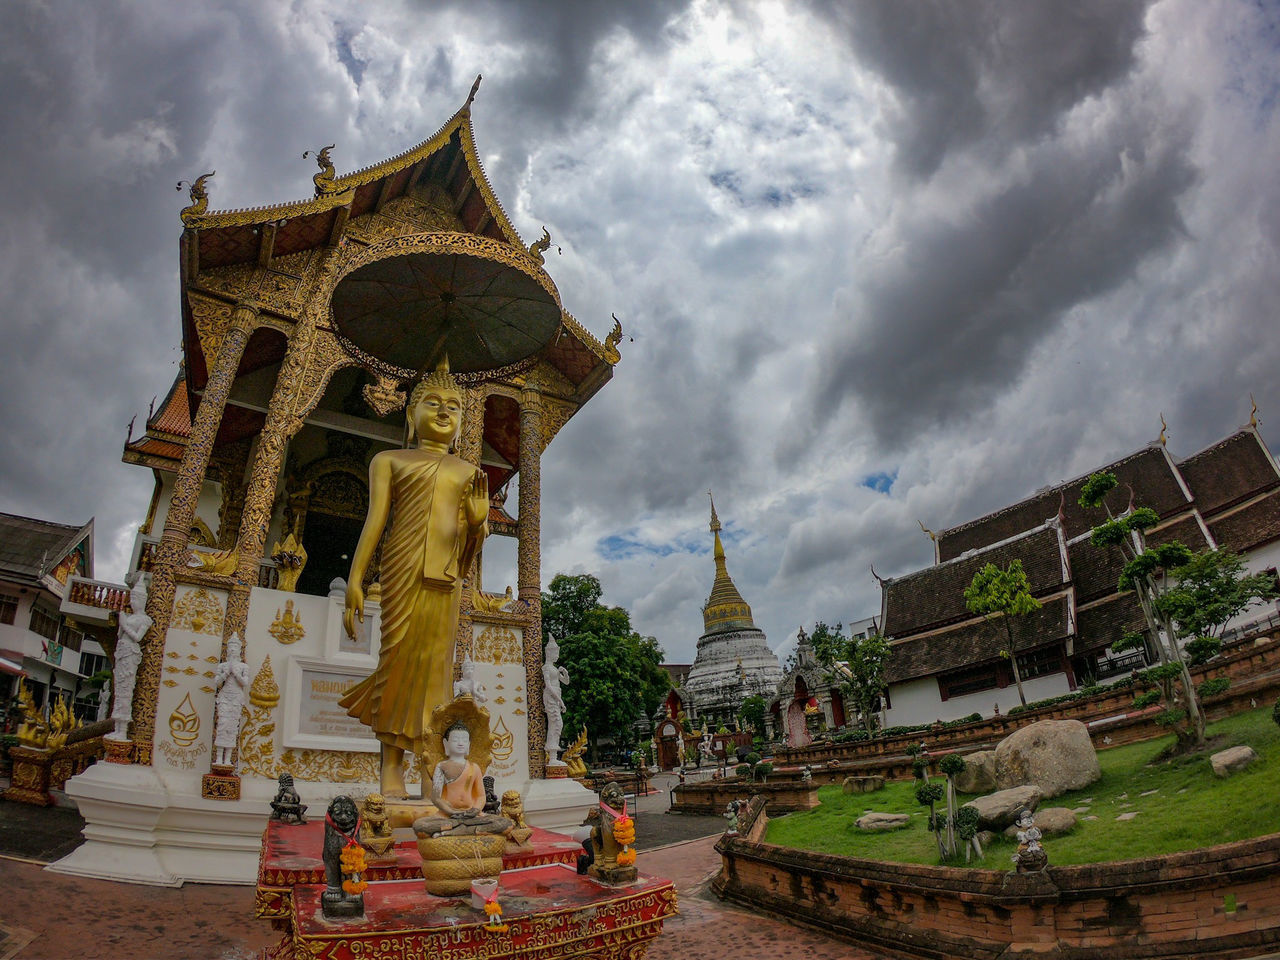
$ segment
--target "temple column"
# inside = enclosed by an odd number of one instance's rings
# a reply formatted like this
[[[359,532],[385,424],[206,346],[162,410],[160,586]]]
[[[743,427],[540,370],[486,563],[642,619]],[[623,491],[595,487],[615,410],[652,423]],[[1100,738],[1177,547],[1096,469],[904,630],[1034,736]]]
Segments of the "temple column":
[[[132,707],[136,763],[150,765],[164,642],[175,596],[175,569],[183,564],[195,511],[227,400],[245,348],[258,318],[257,307],[242,301],[234,307],[202,396],[178,473],[152,571],[147,610],[154,622],[147,636],[137,676]]]
[[[540,458],[542,446],[542,397],[536,389],[523,389],[520,396],[518,535],[518,598],[528,604],[529,617],[524,639],[529,730],[528,734],[530,777],[537,780],[544,776],[546,757],[545,753],[546,719],[542,704],[543,681],[542,670],[540,540]]]
[[[462,387],[463,406],[461,431],[456,451],[458,457],[478,467],[482,458],[486,390],[483,384],[473,387]],[[461,656],[471,649],[473,631],[472,627],[473,591],[481,588],[482,543],[470,569],[464,572],[464,581],[470,582],[470,590],[464,589],[460,606],[458,626],[455,637],[455,655],[454,672],[455,680],[461,677]]]

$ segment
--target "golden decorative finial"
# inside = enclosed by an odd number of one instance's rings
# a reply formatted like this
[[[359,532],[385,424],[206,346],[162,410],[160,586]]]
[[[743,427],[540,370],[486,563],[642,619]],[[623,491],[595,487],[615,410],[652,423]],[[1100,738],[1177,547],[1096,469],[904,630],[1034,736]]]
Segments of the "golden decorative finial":
[[[336,171],[330,156],[330,151],[335,148],[336,144],[332,144],[320,149],[315,155],[316,162],[321,171],[313,176],[315,196],[324,196],[342,191],[335,185]],[[312,151],[304,151],[303,157],[304,159],[312,155]]]
[[[615,315],[610,313],[615,325],[606,337],[604,344],[606,358],[611,364],[616,364],[621,358],[618,346],[624,335],[621,322]],[[634,342],[634,338],[628,337],[628,342]]]
[[[711,514],[710,531],[717,534],[721,529],[721,525],[716,512],[712,492],[709,488],[708,495],[711,501]]]
[[[366,402],[373,411],[380,416],[385,416],[405,406],[406,396],[400,389],[400,381],[380,373],[374,373],[374,382],[363,385],[362,394]]]
[[[544,224],[543,231],[543,236],[530,245],[528,252],[531,257],[540,265],[546,263],[542,254],[553,245],[549,231]],[[561,248],[556,246],[557,252],[562,254]]]
[[[1167,445],[1167,424],[1163,415],[1163,413],[1160,414],[1161,424],[1161,429],[1159,437],[1159,443],[1163,446]]]
[[[1250,399],[1252,408],[1249,426],[1255,429],[1258,427],[1259,421],[1257,414],[1258,408],[1251,392]]]
[[[874,568],[874,564],[872,563],[868,566],[870,566],[870,572],[873,577],[882,588],[885,582],[884,578],[880,577],[877,573]]]
[[[924,525],[922,521],[918,519],[917,521],[920,528],[931,540],[935,542],[937,541],[937,537],[935,533]]]
[[[468,109],[472,103],[476,95],[482,80],[482,75],[478,74],[475,80],[465,103],[464,109]]]
[[[204,215],[208,207],[208,192],[206,184],[208,179],[215,175],[216,171],[201,175],[193,182],[183,180],[178,182],[176,190],[181,191],[185,183],[189,188],[189,196],[192,201],[191,205],[180,211],[180,218],[185,225],[191,226]]]

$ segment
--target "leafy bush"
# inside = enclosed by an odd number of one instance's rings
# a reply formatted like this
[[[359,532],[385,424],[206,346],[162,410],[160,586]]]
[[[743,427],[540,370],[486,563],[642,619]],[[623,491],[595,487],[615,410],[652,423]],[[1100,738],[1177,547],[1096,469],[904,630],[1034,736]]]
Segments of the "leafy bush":
[[[744,763],[748,765],[753,766],[761,761],[762,757],[759,753],[752,751],[747,754],[743,759]]]
[[[981,722],[983,718],[980,712],[975,711],[958,721],[958,723],[966,723]]]
[[[1207,679],[1198,686],[1197,691],[1201,698],[1211,697],[1224,692],[1230,687],[1231,679],[1225,676],[1220,676]]]
[[[1153,689],[1134,697],[1133,706],[1138,709],[1142,709],[1154,705],[1160,701],[1162,693],[1159,689]]]
[[[943,757],[939,763],[939,767],[943,774],[949,777],[953,777],[963,772],[967,763],[962,756],[952,753]]]
[[[942,800],[945,792],[944,784],[938,783],[923,782],[917,785],[915,792],[915,796],[918,803],[924,807]]]
[[[1155,722],[1161,726],[1174,726],[1182,722],[1186,716],[1186,710],[1179,708],[1177,709],[1167,709],[1163,711],[1155,717]]]
[[[751,766],[745,763],[735,766],[735,772],[739,778],[745,779],[751,774]]]
[[[1278,698],[1272,710],[1272,720],[1280,727],[1280,698]]]
[[[756,780],[763,781],[773,772],[773,765],[768,762],[761,762],[755,766],[754,772]]]
[[[976,808],[962,805],[956,812],[954,818],[954,825],[957,835],[962,842],[969,843],[977,833],[979,822],[979,815]]]
[[[1220,639],[1207,636],[1200,636],[1189,641],[1185,647],[1188,664],[1192,666],[1202,665],[1219,654],[1222,644]]]

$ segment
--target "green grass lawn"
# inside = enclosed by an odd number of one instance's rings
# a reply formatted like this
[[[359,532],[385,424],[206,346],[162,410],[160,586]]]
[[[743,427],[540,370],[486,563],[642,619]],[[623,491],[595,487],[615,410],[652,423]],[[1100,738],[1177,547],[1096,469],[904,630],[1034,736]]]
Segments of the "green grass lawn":
[[[1043,840],[1052,866],[1132,859],[1193,849],[1280,832],[1280,731],[1272,720],[1270,705],[1211,724],[1207,734],[1215,739],[1208,752],[1156,763],[1155,758],[1173,742],[1173,737],[1099,751],[1102,778],[1090,787],[1041,802],[1043,807],[1089,808],[1077,814],[1080,823],[1068,834]],[[896,782],[875,793],[844,795],[839,785],[819,788],[820,808],[781,816],[768,822],[766,842],[826,853],[903,862],[938,864],[936,841],[927,829],[927,809],[916,805],[913,782]],[[1207,756],[1239,743],[1251,745],[1261,758],[1245,771],[1222,780],[1213,775]],[[869,833],[858,830],[854,820],[870,810],[914,815],[908,828],[886,833]],[[1016,842],[1002,837],[986,849],[984,859],[971,865],[1009,870]],[[1116,816],[1137,811],[1136,819],[1118,823]]]

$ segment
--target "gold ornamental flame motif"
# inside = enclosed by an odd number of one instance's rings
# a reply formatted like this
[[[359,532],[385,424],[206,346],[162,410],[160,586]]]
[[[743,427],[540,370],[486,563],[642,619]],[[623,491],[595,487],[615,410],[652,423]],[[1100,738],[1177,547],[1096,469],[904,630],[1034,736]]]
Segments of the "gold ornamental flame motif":
[[[199,734],[200,724],[200,718],[191,702],[189,692],[168,719],[172,739],[180,746],[184,747],[189,746],[195,741]]]
[[[514,746],[514,739],[513,735],[506,726],[504,719],[500,716],[497,724],[492,731],[492,759],[499,762],[505,762],[512,754]]]

